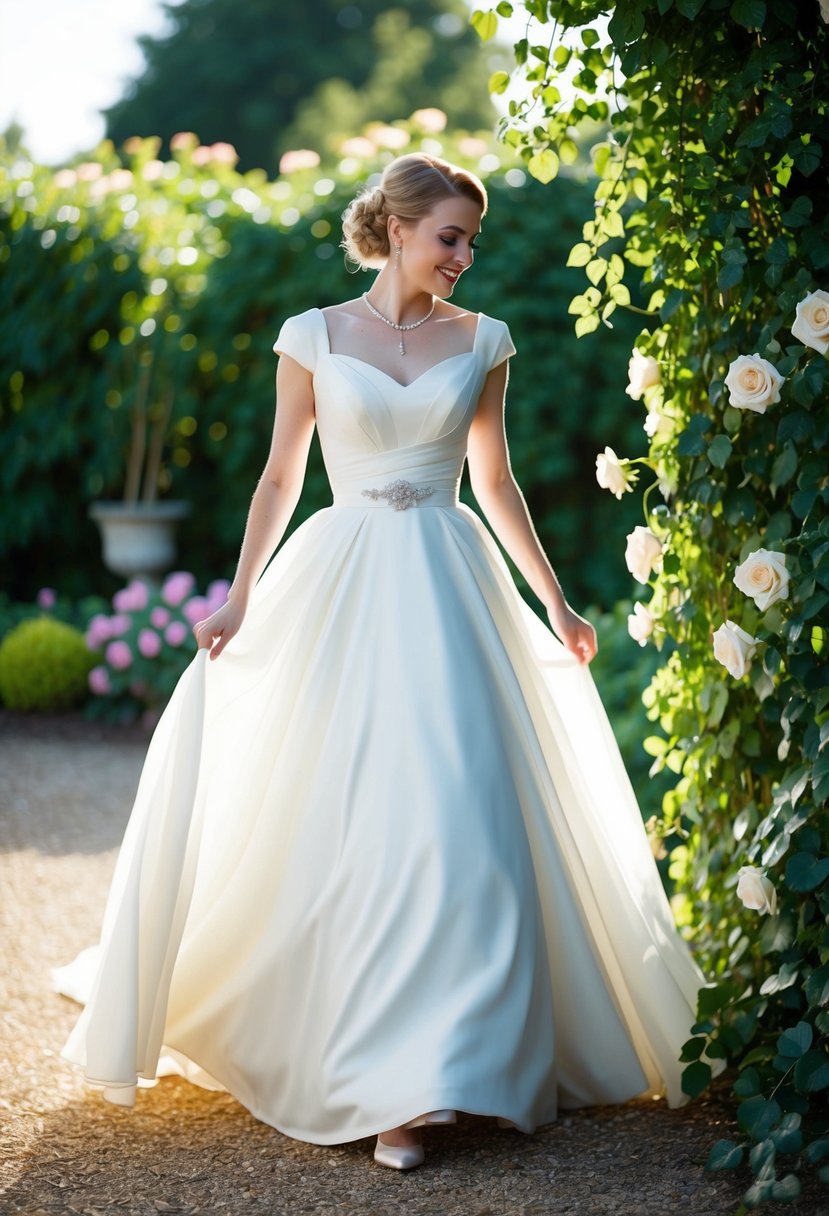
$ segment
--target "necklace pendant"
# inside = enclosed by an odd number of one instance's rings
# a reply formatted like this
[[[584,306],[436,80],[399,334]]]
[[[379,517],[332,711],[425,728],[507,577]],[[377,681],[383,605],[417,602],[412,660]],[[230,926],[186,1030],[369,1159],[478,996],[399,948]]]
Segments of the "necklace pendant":
[[[403,336],[401,335],[399,346],[400,354],[404,355],[406,354]]]

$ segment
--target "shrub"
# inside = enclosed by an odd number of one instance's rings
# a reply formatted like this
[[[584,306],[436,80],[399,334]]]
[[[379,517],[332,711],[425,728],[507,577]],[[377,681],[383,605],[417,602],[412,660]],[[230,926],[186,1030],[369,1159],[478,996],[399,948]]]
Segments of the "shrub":
[[[0,646],[0,698],[9,709],[21,711],[51,711],[69,708],[83,700],[87,690],[87,677],[93,662],[80,631],[62,622],[44,616],[36,619],[24,621],[11,630]]]

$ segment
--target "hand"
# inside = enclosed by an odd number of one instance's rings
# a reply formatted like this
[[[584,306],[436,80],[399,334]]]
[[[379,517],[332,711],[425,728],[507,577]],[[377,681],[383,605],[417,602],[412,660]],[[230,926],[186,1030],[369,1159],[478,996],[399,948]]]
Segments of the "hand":
[[[193,626],[193,632],[199,649],[208,648],[210,660],[216,659],[241,626],[246,612],[246,604],[242,604],[237,601],[228,601],[216,612]]]
[[[569,606],[565,605],[555,611],[548,609],[550,625],[564,646],[583,664],[587,664],[595,657],[598,647],[595,629],[591,623],[576,613]]]

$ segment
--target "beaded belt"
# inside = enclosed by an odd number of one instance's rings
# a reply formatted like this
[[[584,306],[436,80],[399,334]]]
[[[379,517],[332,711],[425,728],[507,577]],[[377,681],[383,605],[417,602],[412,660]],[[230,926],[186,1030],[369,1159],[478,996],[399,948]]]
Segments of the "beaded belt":
[[[368,488],[361,491],[362,495],[369,497],[376,501],[380,498],[385,498],[394,510],[403,510],[433,494],[433,486],[424,486],[418,487],[403,479],[399,479],[388,483],[382,489]]]

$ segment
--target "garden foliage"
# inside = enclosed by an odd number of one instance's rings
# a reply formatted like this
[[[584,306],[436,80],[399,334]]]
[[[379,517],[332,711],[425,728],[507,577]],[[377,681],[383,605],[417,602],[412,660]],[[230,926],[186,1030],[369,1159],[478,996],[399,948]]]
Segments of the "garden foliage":
[[[648,305],[637,347],[658,362],[661,381],[645,391],[653,438],[647,460],[659,479],[644,494],[645,525],[658,544],[649,554],[644,530],[629,543],[628,562],[652,595],[644,611],[664,660],[644,697],[660,732],[646,741],[655,770],[674,774],[664,802],[664,833],[683,837],[671,856],[679,916],[713,982],[701,992],[698,1023],[684,1051],[686,1092],[697,1095],[712,1077],[706,1057],[725,1057],[737,1065],[739,1139],[713,1146],[710,1169],[749,1164],[754,1176],[745,1202],[795,1198],[803,1171],[829,1181],[829,691],[826,626],[829,589],[827,350],[829,339],[829,238],[829,76],[826,72],[829,5],[791,0],[526,0],[531,33],[515,46],[518,74],[530,83],[531,96],[512,105],[501,132],[541,181],[552,180],[585,125],[610,118],[610,137],[594,146],[597,196],[569,259],[589,280],[570,305],[579,335],[600,331],[642,282]],[[516,6],[505,2],[472,18],[483,36]],[[625,456],[599,469],[605,480],[630,474]],[[509,82],[496,76],[490,87],[503,91]]]
[[[562,178],[550,192],[515,169],[505,170],[484,139],[455,139],[437,130],[439,114],[370,128],[328,174],[301,158],[276,181],[237,172],[233,148],[201,145],[188,134],[175,139],[172,160],[158,160],[159,140],[129,140],[121,155],[104,142],[93,160],[56,171],[32,164],[22,152],[0,154],[0,444],[0,554],[6,591],[27,600],[45,583],[68,595],[112,594],[118,586],[102,572],[99,537],[85,510],[97,499],[171,497],[187,499],[194,508],[180,532],[180,558],[201,583],[233,574],[249,502],[269,450],[274,398],[274,338],[286,316],[353,296],[369,287],[369,275],[348,272],[340,248],[340,216],[353,193],[394,154],[406,148],[430,148],[484,173],[492,196],[476,264],[454,294],[458,303],[507,320],[520,354],[512,363],[507,422],[513,465],[543,540],[573,603],[609,606],[628,588],[624,570],[608,567],[606,539],[622,541],[636,514],[633,502],[609,502],[591,478],[595,446],[611,434],[618,447],[639,443],[641,420],[618,387],[637,325],[631,317],[606,334],[601,359],[570,334],[565,312],[582,273],[564,265],[591,191],[575,177]],[[332,500],[315,439],[303,494],[291,527]]]
[[[0,646],[0,703],[12,710],[48,712],[69,709],[87,697],[87,678],[94,661],[88,650],[82,633],[70,624],[42,615],[37,618],[23,621],[5,635]]]

